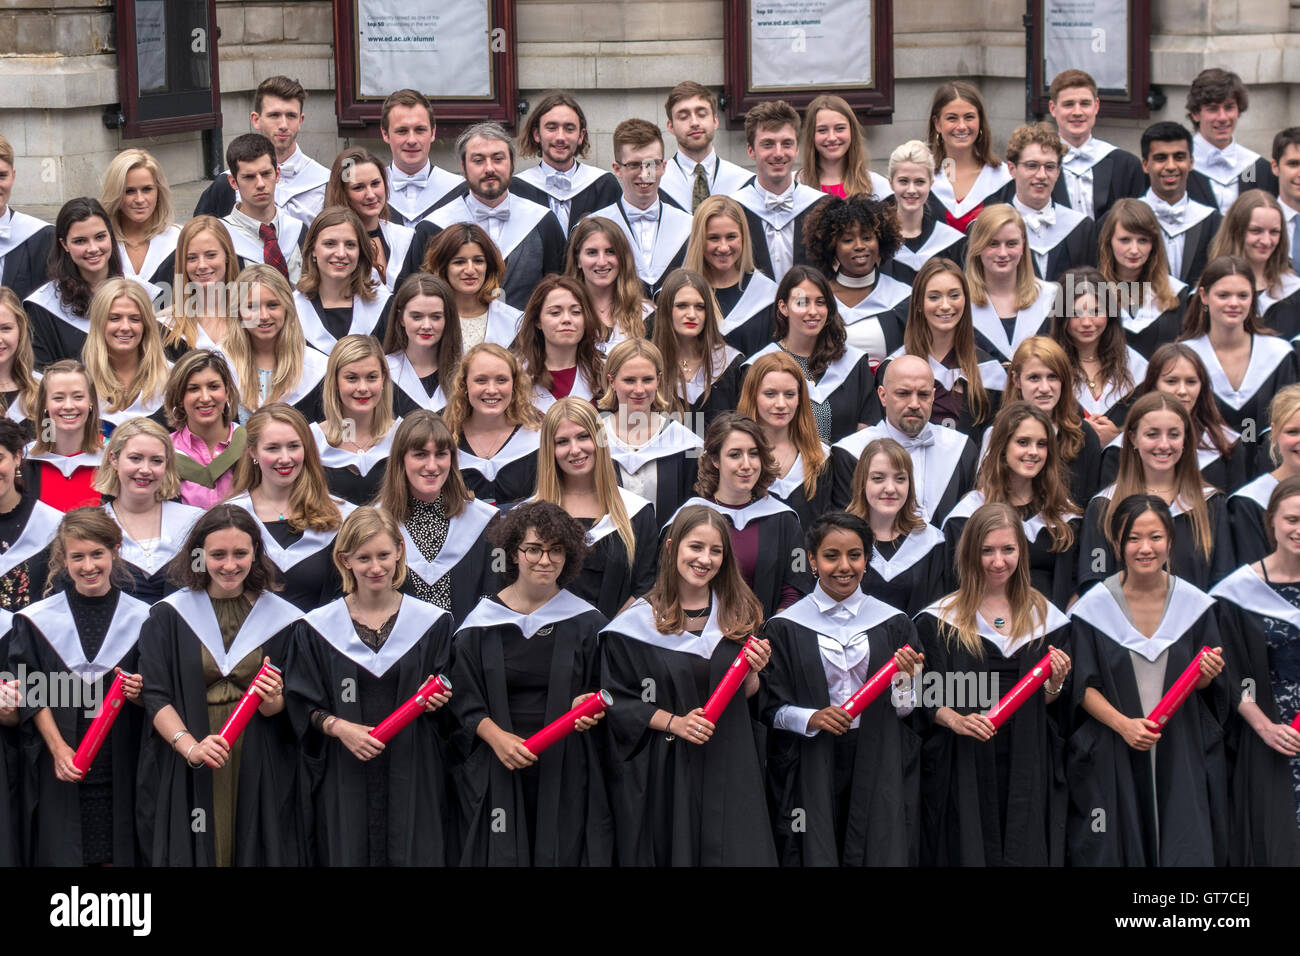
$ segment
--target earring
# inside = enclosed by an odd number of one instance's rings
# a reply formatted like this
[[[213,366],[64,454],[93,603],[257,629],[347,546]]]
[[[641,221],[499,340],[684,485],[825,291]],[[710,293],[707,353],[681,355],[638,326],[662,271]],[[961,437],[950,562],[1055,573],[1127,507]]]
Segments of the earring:
[[[254,465],[258,465],[258,460],[255,458],[251,458],[251,460]]]

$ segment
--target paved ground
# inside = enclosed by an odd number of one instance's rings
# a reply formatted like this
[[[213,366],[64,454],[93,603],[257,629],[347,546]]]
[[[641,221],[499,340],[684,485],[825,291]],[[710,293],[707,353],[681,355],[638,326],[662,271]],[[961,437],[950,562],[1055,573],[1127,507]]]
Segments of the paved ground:
[[[190,218],[200,195],[209,185],[209,181],[195,181],[172,186],[173,201],[177,225],[182,225]],[[28,205],[15,201],[14,206],[21,211],[50,223],[54,223],[60,207],[53,205]]]

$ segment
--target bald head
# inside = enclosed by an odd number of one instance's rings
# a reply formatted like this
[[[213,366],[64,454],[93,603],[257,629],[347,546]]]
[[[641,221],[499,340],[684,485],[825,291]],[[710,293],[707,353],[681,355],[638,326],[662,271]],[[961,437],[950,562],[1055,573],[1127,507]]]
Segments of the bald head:
[[[919,435],[929,421],[932,413],[934,396],[934,375],[927,361],[915,355],[903,355],[891,361],[885,371],[883,382],[878,391],[885,413],[886,420],[903,434],[913,438]]]

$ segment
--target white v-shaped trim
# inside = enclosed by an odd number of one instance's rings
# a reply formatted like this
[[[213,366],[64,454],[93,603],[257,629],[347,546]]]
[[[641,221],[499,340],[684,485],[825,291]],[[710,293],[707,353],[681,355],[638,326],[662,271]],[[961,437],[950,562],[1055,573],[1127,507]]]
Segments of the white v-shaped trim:
[[[869,564],[882,580],[889,582],[904,573],[925,557],[945,540],[943,531],[927,522],[921,529],[908,535],[891,558],[887,559],[873,546]]]
[[[1171,575],[1170,583],[1173,590],[1164,616],[1153,635],[1149,639],[1139,632],[1116,601],[1109,588],[1103,585],[1091,588],[1072,608],[1071,617],[1078,617],[1092,626],[1109,639],[1153,662],[1192,627],[1214,603],[1211,597],[1183,579]]]
[[[117,603],[104,640],[94,660],[87,661],[77,625],[65,592],[59,591],[50,597],[25,608],[17,613],[29,619],[58,655],[68,670],[88,684],[107,674],[136,643],[150,610],[149,605],[124,593],[119,593]]]
[[[615,617],[600,634],[615,633],[665,650],[691,654],[709,660],[720,642],[726,639],[718,627],[717,616],[719,601],[716,593],[711,595],[710,613],[703,629],[698,635],[688,631],[666,634],[660,633],[655,626],[653,609],[644,598],[639,598],[623,612]],[[739,654],[741,645],[737,643],[736,647]]]
[[[38,500],[34,504],[31,514],[18,537],[0,557],[0,576],[5,575],[16,566],[39,552],[51,544],[60,523],[63,517],[63,513],[42,501]]]
[[[389,635],[378,651],[372,650],[358,636],[344,598],[340,598],[307,614],[303,620],[325,641],[343,655],[374,676],[382,678],[428,631],[447,611],[407,595],[403,595],[394,625]]]
[[[1288,623],[1293,628],[1300,629],[1300,610],[1285,599],[1258,575],[1251,564],[1240,567],[1212,589],[1209,596],[1234,604],[1250,613],[1261,615]]]
[[[525,640],[529,640],[546,626],[571,619],[589,611],[596,610],[592,605],[566,590],[560,589],[549,601],[529,614],[522,614],[513,610],[496,600],[486,598],[480,601],[465,619],[457,633],[473,628],[493,628],[508,625],[517,627]]]
[[[728,334],[743,325],[758,312],[773,305],[779,285],[758,270],[750,274],[748,283],[745,287],[740,298],[732,308],[723,318],[721,330],[724,335]]]
[[[450,519],[446,539],[437,556],[431,561],[425,558],[407,528],[402,527],[408,569],[431,586],[453,569],[478,541],[483,531],[498,512],[496,508],[479,499],[471,499],[461,514]]]
[[[300,324],[308,345],[328,355],[338,340],[327,330],[319,313],[311,301],[299,291],[295,291],[293,297]],[[377,290],[375,300],[367,301],[359,296],[354,296],[352,302],[352,318],[347,334],[368,335],[373,333],[391,296],[386,286],[381,285]]]
[[[793,509],[769,494],[762,497],[741,508],[735,508],[699,497],[692,497],[685,501],[663,525],[663,530],[669,528],[679,512],[685,508],[696,505],[703,505],[728,517],[737,531],[742,531],[751,522],[768,516],[787,512],[794,513]]]
[[[550,208],[520,196],[510,195],[509,200],[509,217],[502,226],[498,247],[503,259],[507,258],[550,212]],[[474,223],[474,216],[464,196],[435,209],[428,219],[443,229],[458,223]]]
[[[302,613],[298,608],[269,591],[262,592],[257,598],[235,637],[228,653],[225,648],[212,600],[206,592],[185,588],[168,596],[162,601],[171,605],[183,623],[191,629],[213,658],[221,674],[227,677],[249,653],[301,617]]]
[[[331,547],[337,535],[337,531],[319,531],[308,529],[304,531],[299,539],[286,548],[279,545],[265,524],[257,515],[250,494],[245,492],[228,500],[228,504],[244,508],[253,517],[261,533],[265,552],[282,572],[287,572],[304,560],[314,555],[324,548]],[[332,498],[343,519],[356,509],[356,505],[340,499]]]
[[[396,430],[402,419],[398,417],[390,429],[374,445],[362,452],[353,452],[329,445],[320,423],[312,423],[310,428],[324,467],[333,468],[355,467],[361,476],[366,476],[379,463],[388,459]]]
[[[1291,344],[1273,335],[1251,335],[1251,352],[1247,368],[1242,378],[1239,388],[1232,387],[1207,334],[1196,338],[1184,340],[1185,344],[1196,352],[1205,364],[1214,394],[1235,409],[1239,409],[1256,395],[1276,369],[1286,358],[1294,353]]]

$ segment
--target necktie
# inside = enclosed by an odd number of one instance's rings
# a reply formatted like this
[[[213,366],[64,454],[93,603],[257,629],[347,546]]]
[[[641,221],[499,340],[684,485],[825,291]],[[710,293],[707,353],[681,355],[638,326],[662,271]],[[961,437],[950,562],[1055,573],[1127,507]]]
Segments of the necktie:
[[[1044,226],[1055,226],[1055,218],[1054,209],[1050,205],[1040,211],[1025,211],[1024,218],[1026,223],[1032,231],[1037,232],[1041,230]]]
[[[427,170],[414,176],[408,176],[395,168],[392,173],[392,188],[396,193],[412,188],[417,192],[422,192],[426,186],[429,178]]]
[[[768,194],[765,200],[765,208],[770,211],[790,211],[793,207],[793,193],[788,193],[782,196],[775,196]]]
[[[710,185],[707,172],[702,164],[697,163],[694,170],[694,179],[692,193],[692,213],[696,210],[703,201],[710,196]]]
[[[264,262],[281,272],[287,280],[290,278],[286,260],[277,240],[276,226],[268,223],[259,225],[259,238],[264,242],[263,257]]]

